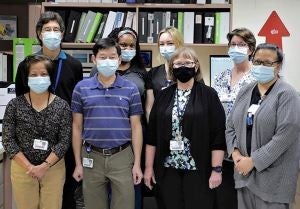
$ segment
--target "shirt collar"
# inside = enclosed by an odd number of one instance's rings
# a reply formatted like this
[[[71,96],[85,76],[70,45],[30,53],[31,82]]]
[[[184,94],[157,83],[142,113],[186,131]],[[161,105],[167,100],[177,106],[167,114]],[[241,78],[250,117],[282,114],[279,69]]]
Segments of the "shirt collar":
[[[102,89],[107,89],[104,87],[103,86],[98,79],[98,73],[97,73],[93,76],[92,81],[92,82],[90,86],[93,89],[97,88]],[[116,78],[113,84],[108,88],[120,88],[124,86],[124,79],[122,79],[120,75],[116,74]]]
[[[54,60],[62,59],[63,60],[67,59],[66,53],[62,50],[61,50],[59,54]],[[42,50],[41,50],[36,53],[38,55],[43,55]]]

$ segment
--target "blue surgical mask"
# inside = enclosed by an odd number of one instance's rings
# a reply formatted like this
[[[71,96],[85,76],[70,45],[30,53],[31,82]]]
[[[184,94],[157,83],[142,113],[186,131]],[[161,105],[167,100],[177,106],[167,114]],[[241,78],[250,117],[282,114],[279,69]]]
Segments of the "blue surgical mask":
[[[119,66],[119,64],[118,60],[112,59],[106,59],[104,60],[97,60],[97,66],[98,72],[102,75],[106,77],[110,77],[110,76],[114,75]]]
[[[166,60],[170,60],[171,56],[174,54],[175,50],[176,50],[175,45],[171,45],[167,46],[160,46],[159,49],[160,49],[160,53]]]
[[[40,94],[46,92],[51,84],[49,76],[39,76],[35,77],[28,77],[28,85],[31,91],[35,92],[36,94]]]
[[[126,62],[130,62],[135,56],[136,54],[136,50],[122,50],[121,53],[121,57],[122,61]]]
[[[42,37],[43,45],[45,45],[48,49],[53,50],[54,50],[60,47],[61,41],[61,34],[60,32],[56,32],[53,31],[49,32],[44,32],[42,33]]]
[[[270,67],[262,65],[254,65],[251,71],[252,76],[260,83],[263,84],[267,83],[273,80],[275,76],[275,71],[274,67]]]
[[[236,46],[234,47],[230,47],[228,51],[228,54],[233,61],[233,62],[237,64],[241,63],[247,59],[248,59],[248,53],[247,55],[248,49],[247,47],[240,47]]]

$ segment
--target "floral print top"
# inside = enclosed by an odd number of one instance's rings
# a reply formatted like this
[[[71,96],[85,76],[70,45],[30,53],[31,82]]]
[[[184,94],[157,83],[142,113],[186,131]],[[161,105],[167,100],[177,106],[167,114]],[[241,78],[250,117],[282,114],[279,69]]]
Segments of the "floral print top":
[[[244,74],[244,76],[240,79],[238,83],[237,83],[232,87],[230,86],[231,80],[231,71],[232,70],[228,69],[219,74],[215,77],[214,84],[213,88],[217,91],[219,98],[224,108],[226,116],[227,119],[229,115],[229,114],[232,109],[237,96],[241,88],[254,81],[256,81],[255,80],[250,71]]]
[[[182,136],[182,128],[180,125],[181,118],[183,117],[185,109],[186,106],[190,96],[191,90],[179,90],[177,89],[174,103],[172,111],[172,140],[183,141],[184,146],[184,150],[170,150],[170,155],[166,157],[164,164],[165,167],[171,167],[176,169],[191,170],[195,170],[197,169],[193,158],[191,155],[190,149],[191,145],[189,139],[187,138]]]

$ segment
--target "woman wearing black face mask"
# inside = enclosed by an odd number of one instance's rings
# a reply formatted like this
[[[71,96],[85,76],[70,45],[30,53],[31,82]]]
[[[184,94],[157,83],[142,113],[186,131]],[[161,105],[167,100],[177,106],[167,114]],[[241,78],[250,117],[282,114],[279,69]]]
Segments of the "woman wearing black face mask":
[[[169,68],[173,79],[176,83],[161,91],[156,99],[150,115],[149,124],[149,139],[146,146],[146,167],[144,175],[145,184],[152,190],[153,183],[159,184],[161,191],[164,204],[166,209],[198,209],[200,205],[207,209],[213,208],[213,194],[212,190],[220,185],[222,181],[222,164],[224,153],[226,147],[224,134],[225,128],[225,114],[216,92],[211,88],[198,81],[201,80],[201,74],[199,62],[194,51],[188,48],[180,48],[175,52],[170,61]]]

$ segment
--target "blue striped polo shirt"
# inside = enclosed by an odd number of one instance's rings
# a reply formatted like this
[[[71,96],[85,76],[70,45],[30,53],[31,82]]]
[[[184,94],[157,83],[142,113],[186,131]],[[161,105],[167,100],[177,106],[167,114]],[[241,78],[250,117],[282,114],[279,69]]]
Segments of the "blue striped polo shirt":
[[[83,131],[82,136],[85,141],[97,147],[104,148],[111,148],[119,146],[131,140],[131,131],[130,116],[143,114],[142,106],[138,89],[135,84],[130,81],[124,79],[117,75],[116,79],[111,87],[106,88],[99,82],[96,74],[95,76],[81,81],[77,84],[73,92],[71,106],[72,112],[83,114]]]

